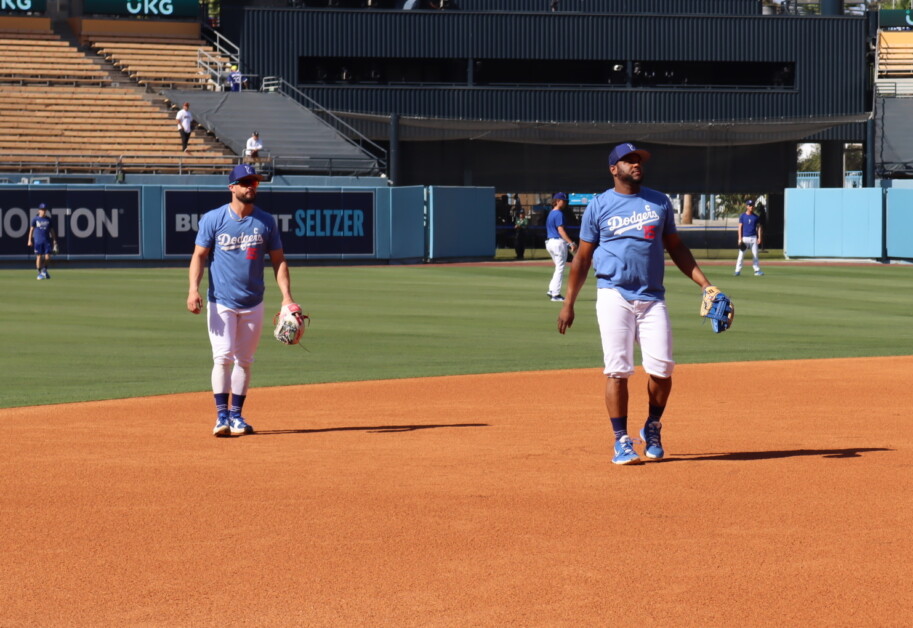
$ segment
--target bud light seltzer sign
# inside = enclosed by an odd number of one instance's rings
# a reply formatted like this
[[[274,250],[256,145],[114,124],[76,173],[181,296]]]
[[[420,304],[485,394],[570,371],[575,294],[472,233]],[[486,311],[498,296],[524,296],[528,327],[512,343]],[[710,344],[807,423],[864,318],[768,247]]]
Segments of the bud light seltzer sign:
[[[369,258],[375,256],[375,193],[371,190],[346,190],[326,191],[304,190],[271,190],[259,188],[255,205],[273,215],[279,229],[285,255],[292,257],[300,256],[333,258],[341,256]],[[165,256],[188,258],[193,251],[200,217],[208,211],[220,208],[230,201],[232,195],[226,190],[187,191],[167,190],[164,195],[165,205],[164,220]]]

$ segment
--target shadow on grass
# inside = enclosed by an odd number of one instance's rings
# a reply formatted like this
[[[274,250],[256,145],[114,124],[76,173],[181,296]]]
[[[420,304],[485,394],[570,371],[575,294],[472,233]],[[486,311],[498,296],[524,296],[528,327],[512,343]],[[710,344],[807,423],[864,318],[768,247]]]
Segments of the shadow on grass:
[[[744,452],[735,452],[716,454],[690,454],[676,453],[673,458],[664,460],[663,462],[680,461],[699,461],[703,460],[742,461],[762,460],[809,456],[820,456],[824,458],[852,458],[861,457],[862,453],[885,451],[895,451],[888,448],[848,448],[846,449],[807,449],[772,451]]]
[[[383,433],[406,432],[430,429],[453,428],[480,427],[488,427],[488,424],[478,423],[467,423],[463,424],[442,424],[408,425],[367,426],[349,427],[339,427],[315,429],[261,430],[251,435],[255,435],[307,434],[331,432],[362,431],[370,433]]]

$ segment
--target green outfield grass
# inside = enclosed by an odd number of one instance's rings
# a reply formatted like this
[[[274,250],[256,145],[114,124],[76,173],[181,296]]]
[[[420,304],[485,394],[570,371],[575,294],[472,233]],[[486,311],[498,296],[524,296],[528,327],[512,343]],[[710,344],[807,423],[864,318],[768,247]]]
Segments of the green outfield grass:
[[[254,369],[253,386],[600,366],[601,358],[594,313],[595,282],[590,278],[577,307],[577,322],[565,337],[554,331],[559,305],[544,296],[551,270],[543,265],[502,263],[484,266],[436,265],[398,267],[293,267],[294,294],[313,318],[303,343],[309,351],[277,344],[266,329]],[[36,281],[32,269],[0,270],[0,288],[5,297],[0,335],[6,366],[0,393],[0,407],[7,407],[209,390],[211,361],[204,320],[185,311],[186,269],[78,269],[54,268],[51,281]],[[913,266],[815,266],[798,264],[766,267],[766,277],[732,277],[730,265],[707,265],[704,270],[737,304],[736,325],[726,334],[714,335],[698,316],[699,290],[672,267],[667,270],[667,295],[675,332],[676,356],[678,363],[894,355],[913,353]],[[268,283],[268,313],[278,309],[277,289]]]
[[[718,261],[731,260],[734,267],[738,252],[736,248],[727,249],[709,248],[711,249],[691,248],[693,254],[700,259]],[[550,255],[545,248],[527,248],[524,254],[524,261],[551,261]],[[783,249],[765,249],[759,252],[759,259],[763,261],[784,261],[784,254]],[[501,261],[515,260],[516,254],[514,248],[496,248],[495,259]],[[748,255],[749,264],[752,258],[749,250]]]

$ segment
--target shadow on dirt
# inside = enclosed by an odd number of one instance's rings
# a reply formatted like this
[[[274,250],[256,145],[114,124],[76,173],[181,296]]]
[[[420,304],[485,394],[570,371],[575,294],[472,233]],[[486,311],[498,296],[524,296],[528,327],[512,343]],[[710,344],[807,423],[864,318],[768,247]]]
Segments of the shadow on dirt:
[[[807,449],[772,451],[744,452],[735,452],[716,454],[698,454],[676,453],[673,458],[664,460],[664,462],[681,461],[721,460],[726,461],[744,461],[761,460],[807,456],[820,456],[826,458],[852,458],[861,457],[862,453],[885,451],[895,451],[888,448],[848,448],[846,449]]]
[[[313,429],[266,430],[256,432],[252,435],[309,434],[331,432],[362,431],[370,433],[383,433],[406,432],[430,429],[453,428],[480,427],[488,427],[488,424],[480,423],[467,423],[463,424],[438,424],[416,425],[396,425],[374,426],[340,427]]]

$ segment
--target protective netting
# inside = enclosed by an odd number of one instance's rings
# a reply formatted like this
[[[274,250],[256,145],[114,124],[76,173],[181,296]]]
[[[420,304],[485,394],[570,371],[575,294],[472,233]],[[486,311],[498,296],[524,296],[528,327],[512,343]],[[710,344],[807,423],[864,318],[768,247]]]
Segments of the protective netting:
[[[910,122],[913,117],[913,98],[875,98],[875,166],[877,174],[884,177],[913,176],[913,126]]]
[[[561,145],[608,144],[634,140],[647,143],[686,146],[733,146],[798,141],[834,127],[866,121],[867,114],[797,119],[783,119],[662,123],[562,122],[497,121],[413,117],[401,116],[398,123],[400,141],[481,140],[522,143]],[[387,141],[390,137],[390,116],[333,111],[333,113],[373,140]]]

